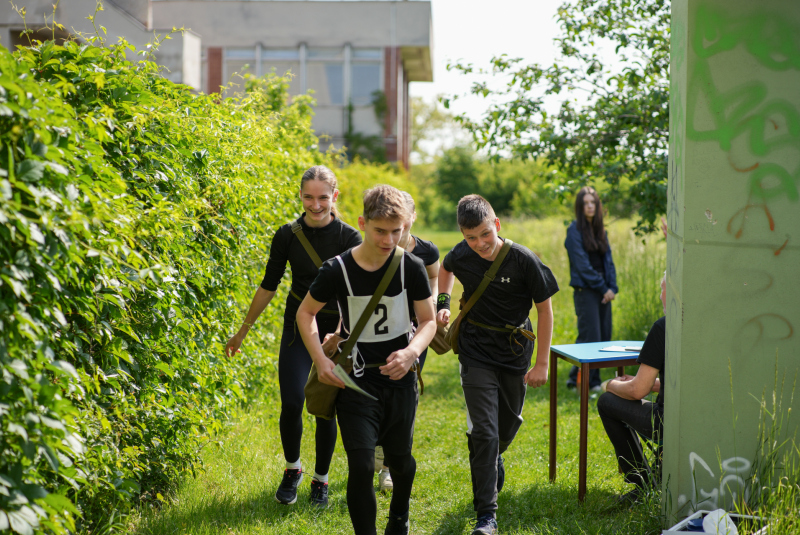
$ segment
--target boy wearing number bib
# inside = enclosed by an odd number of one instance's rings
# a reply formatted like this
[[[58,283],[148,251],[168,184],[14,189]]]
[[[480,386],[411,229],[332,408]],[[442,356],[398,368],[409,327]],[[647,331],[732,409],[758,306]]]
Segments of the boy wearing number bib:
[[[465,239],[446,255],[439,272],[438,321],[446,326],[450,318],[449,303],[455,277],[464,286],[464,302],[483,289],[460,323],[457,342],[462,387],[467,409],[467,440],[475,509],[478,518],[472,535],[493,535],[497,533],[496,513],[498,493],[503,485],[505,473],[501,455],[510,445],[522,423],[522,410],[527,386],[537,387],[546,384],[553,319],[550,297],[559,290],[553,274],[530,249],[515,243],[504,248],[505,240],[499,237],[500,223],[488,201],[478,195],[469,195],[459,200],[456,219]],[[534,345],[529,316],[533,302],[536,306],[538,343],[536,363],[530,368]],[[486,276],[488,285],[481,285]]]
[[[297,325],[316,367],[320,382],[343,388],[336,399],[336,414],[348,460],[347,502],[355,535],[375,535],[377,506],[373,487],[374,451],[377,444],[383,444],[385,464],[389,467],[394,485],[386,534],[407,534],[410,496],[417,465],[411,453],[418,395],[415,371],[409,371],[435,334],[435,317],[427,273],[422,262],[397,247],[409,216],[403,197],[399,191],[389,186],[378,186],[364,193],[364,215],[359,218],[359,227],[364,233],[364,243],[324,263],[297,313]],[[343,335],[351,331],[375,292],[393,257],[399,254],[403,255],[398,268],[360,335],[351,354],[353,365],[351,376],[358,386],[377,399],[373,400],[352,389],[345,389],[342,381],[333,374],[334,365],[325,355],[319,342],[315,316],[329,300],[336,299],[343,315]],[[411,322],[414,314],[419,326],[414,334]]]

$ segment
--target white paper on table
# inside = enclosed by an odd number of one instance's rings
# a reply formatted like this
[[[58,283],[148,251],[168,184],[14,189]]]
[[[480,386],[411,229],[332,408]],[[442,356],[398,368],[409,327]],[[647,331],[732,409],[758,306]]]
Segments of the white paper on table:
[[[604,352],[640,352],[643,347],[637,346],[611,346],[600,349],[599,351]]]
[[[347,387],[352,389],[373,400],[377,401],[377,398],[368,393],[358,386],[341,366],[338,363],[334,368],[333,372],[345,385]]]

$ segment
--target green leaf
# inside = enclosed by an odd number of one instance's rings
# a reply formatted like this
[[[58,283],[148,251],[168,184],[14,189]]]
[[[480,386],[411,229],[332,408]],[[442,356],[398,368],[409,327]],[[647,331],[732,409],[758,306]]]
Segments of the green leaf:
[[[78,514],[79,512],[73,503],[66,497],[60,494],[55,493],[51,493],[41,499],[46,503],[55,509],[60,512],[66,511],[73,514]]]
[[[25,506],[15,511],[7,511],[9,522],[12,530],[21,535],[33,535],[34,531],[39,525],[39,521],[37,516],[31,508],[27,506]]]
[[[41,180],[46,165],[43,162],[34,160],[24,160],[17,166],[16,175],[19,180],[30,182],[37,182]]]
[[[69,363],[65,361],[57,360],[49,363],[48,368],[58,373],[65,374],[69,375],[78,380],[78,375],[76,369]]]
[[[167,364],[163,362],[158,362],[154,367],[167,375],[172,378],[175,374],[175,371]]]

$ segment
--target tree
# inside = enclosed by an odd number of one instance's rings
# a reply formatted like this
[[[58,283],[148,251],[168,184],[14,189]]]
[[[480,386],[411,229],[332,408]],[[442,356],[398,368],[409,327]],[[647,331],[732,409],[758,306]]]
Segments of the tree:
[[[418,164],[428,162],[439,156],[446,150],[454,146],[463,144],[468,138],[463,129],[458,123],[452,113],[441,106],[438,100],[430,102],[421,97],[411,97],[411,153]],[[442,98],[440,94],[438,99]]]
[[[557,17],[563,32],[559,39],[561,58],[548,68],[536,64],[524,65],[521,59],[502,55],[491,60],[491,72],[480,71],[486,76],[505,77],[505,87],[494,89],[487,80],[475,83],[469,92],[494,101],[482,118],[474,122],[463,114],[456,118],[472,135],[479,149],[484,149],[495,159],[505,156],[516,158],[541,157],[562,171],[561,195],[570,197],[580,186],[600,181],[608,182],[608,195],[618,198],[625,196],[633,199],[638,211],[637,232],[647,232],[655,229],[657,216],[666,212],[666,192],[668,136],[669,42],[670,0],[575,0],[560,5]],[[545,109],[546,99],[566,94],[571,98],[563,101],[557,114],[550,116]],[[597,44],[612,43],[614,62],[598,54]],[[458,64],[447,67],[467,74],[476,71],[472,64]],[[580,92],[588,96],[582,103],[573,97]],[[445,107],[449,107],[450,99],[442,99]]]

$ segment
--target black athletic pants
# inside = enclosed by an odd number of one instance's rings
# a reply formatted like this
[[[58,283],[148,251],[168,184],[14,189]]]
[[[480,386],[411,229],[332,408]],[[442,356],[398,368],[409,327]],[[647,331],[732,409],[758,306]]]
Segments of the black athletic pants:
[[[526,391],[523,375],[516,375],[485,369],[461,365],[461,381],[467,408],[467,436],[473,492],[473,504],[478,516],[486,514],[494,514],[497,508],[497,496],[498,456],[507,450],[517,433],[523,421],[521,414],[523,408]]]
[[[412,486],[416,472],[416,461],[411,454],[413,443],[413,434],[418,396],[416,386],[408,388],[392,388],[377,384],[365,378],[357,378],[355,383],[378,399],[373,401],[350,389],[339,392],[336,403],[339,424],[341,428],[342,442],[348,457],[347,503],[354,533],[358,535],[376,535],[377,506],[373,484],[375,446],[380,443],[384,450],[384,464],[388,466],[393,482],[393,491],[389,510],[400,517],[408,512]]]
[[[602,303],[603,295],[596,291],[589,289],[575,287],[573,297],[577,321],[578,334],[575,344],[610,341],[612,334],[612,318],[611,303]],[[592,369],[590,373],[590,387],[598,386],[602,383],[599,369]],[[577,384],[578,367],[572,365],[566,385],[574,386]]]
[[[302,340],[300,333],[295,330],[294,322],[286,320],[281,340],[278,369],[281,401],[280,424],[280,435],[286,462],[294,462],[299,459],[303,426],[304,389],[312,364],[312,360]],[[315,470],[318,474],[324,475],[328,473],[337,437],[337,425],[335,419],[327,420],[317,417],[316,422],[316,447]],[[329,332],[334,332],[338,324],[338,316],[319,314],[317,318],[320,340]]]
[[[600,396],[597,403],[597,409],[606,432],[614,448],[620,469],[624,475],[626,482],[642,486],[646,481],[647,465],[637,433],[659,445],[663,434],[663,409],[660,405],[644,400],[626,400],[612,393],[608,392]]]

